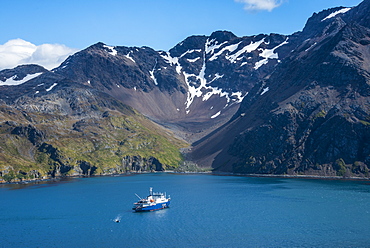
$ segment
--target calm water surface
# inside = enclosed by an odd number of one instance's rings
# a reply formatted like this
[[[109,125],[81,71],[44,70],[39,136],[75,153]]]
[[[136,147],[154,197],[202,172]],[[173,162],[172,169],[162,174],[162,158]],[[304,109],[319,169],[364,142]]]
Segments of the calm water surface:
[[[112,177],[85,178],[23,186],[17,185],[0,185],[0,247],[370,247],[370,182],[295,179],[261,178],[191,174],[175,174],[159,173]],[[166,191],[172,199],[170,208],[154,212],[140,213],[133,213],[131,207],[137,199],[134,193],[146,197],[150,186],[156,191]],[[114,218],[121,218],[121,223],[114,223]]]

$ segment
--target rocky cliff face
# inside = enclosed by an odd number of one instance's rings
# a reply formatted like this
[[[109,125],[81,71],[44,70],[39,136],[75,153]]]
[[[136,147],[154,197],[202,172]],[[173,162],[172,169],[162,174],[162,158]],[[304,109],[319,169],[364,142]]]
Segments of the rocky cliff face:
[[[206,157],[216,170],[244,173],[279,174],[302,174],[332,176],[368,176],[370,154],[369,133],[369,95],[370,76],[369,71],[370,31],[366,25],[368,9],[364,13],[364,8],[369,5],[369,1],[364,1],[361,5],[353,9],[338,8],[313,15],[302,32],[294,35],[296,39],[302,40],[309,37],[288,56],[269,77],[261,81],[244,100],[238,112],[233,119],[216,133],[197,143],[193,153],[193,158],[204,163]],[[350,17],[359,12],[363,13],[363,16]]]

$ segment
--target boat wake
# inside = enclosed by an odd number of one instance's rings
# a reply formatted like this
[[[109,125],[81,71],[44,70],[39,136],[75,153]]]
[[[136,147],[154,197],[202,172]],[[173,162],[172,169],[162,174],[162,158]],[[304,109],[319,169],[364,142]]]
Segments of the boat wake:
[[[114,219],[113,220],[114,222],[119,223],[121,220],[122,216],[120,215],[119,215]]]

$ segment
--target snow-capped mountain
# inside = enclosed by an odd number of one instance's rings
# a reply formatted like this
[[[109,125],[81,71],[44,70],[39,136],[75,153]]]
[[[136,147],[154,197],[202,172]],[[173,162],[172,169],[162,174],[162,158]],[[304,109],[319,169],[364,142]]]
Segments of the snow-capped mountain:
[[[236,115],[226,124],[211,135],[196,143],[191,154],[193,160],[206,166],[211,166],[217,170],[242,173],[272,174],[338,176],[369,176],[370,162],[369,121],[370,111],[369,107],[370,99],[370,20],[368,16],[370,9],[370,1],[366,0],[353,9],[340,7],[315,14],[309,19],[303,31],[292,35],[289,40],[293,42],[297,40],[302,41],[267,78],[255,86],[244,99]]]
[[[240,103],[256,83],[271,72],[274,68],[288,53],[282,48],[289,43],[289,37],[276,34],[245,37],[237,37],[230,32],[218,31],[208,36],[192,36],[179,43],[169,51],[156,51],[147,47],[133,47],[111,46],[101,43],[96,44],[71,56],[59,67],[52,71],[57,74],[79,83],[99,89],[113,96],[124,103],[133,107],[150,118],[164,125],[176,127],[175,129],[184,133],[184,137],[190,141],[194,141],[229,119],[236,111]]]
[[[225,171],[263,173],[296,173],[308,170],[314,161],[322,163],[321,171],[333,167],[329,161],[307,153],[314,151],[298,149],[298,144],[306,147],[307,136],[299,136],[296,132],[301,132],[302,123],[311,123],[304,134],[312,133],[312,126],[321,125],[311,120],[318,120],[340,106],[334,104],[334,97],[347,97],[348,82],[358,82],[357,90],[364,98],[368,91],[367,85],[359,82],[367,82],[369,71],[367,59],[369,40],[369,0],[365,1],[355,8],[339,7],[316,13],[308,20],[303,30],[291,35],[267,34],[239,37],[228,31],[216,31],[209,36],[201,35],[188,37],[168,51],[156,51],[148,47],[113,46],[102,43],[95,44],[69,57],[57,68],[50,71],[37,66],[21,66],[11,70],[0,71],[0,98],[3,103],[27,111],[32,109],[46,113],[68,115],[70,111],[81,116],[92,114],[84,113],[89,110],[95,111],[110,104],[119,102],[130,106],[153,121],[160,124],[194,145],[192,152],[187,157],[202,165]],[[355,114],[358,121],[362,120],[368,111],[362,104],[352,101],[360,110]],[[82,92],[74,102],[69,96],[67,102],[59,100],[74,89]],[[357,159],[363,163],[364,159],[352,157],[345,162],[352,163]],[[312,144],[321,133],[308,139]],[[105,100],[96,100],[95,95],[100,95]],[[339,111],[350,124],[345,114]],[[355,131],[367,132],[360,128]],[[327,156],[335,160],[340,158]],[[83,107],[77,105],[82,101]],[[89,104],[96,101],[100,104]],[[115,100],[107,101],[107,97]],[[58,99],[54,105],[54,98]]]
[[[0,86],[14,86],[22,84],[30,80],[39,76],[43,73],[48,71],[46,69],[40,66],[36,65],[22,65],[24,66],[19,66],[13,69],[9,69],[3,70],[0,73]]]
[[[11,89],[0,92],[6,100],[15,99],[25,94],[33,95],[40,92],[37,87],[44,86],[48,89],[52,86],[61,85],[58,80],[73,82],[100,90],[133,107],[145,115],[159,123],[172,128],[181,136],[189,141],[195,141],[227,121],[237,110],[243,99],[254,86],[258,82],[271,72],[291,50],[288,36],[275,34],[238,37],[228,31],[217,31],[208,36],[192,36],[187,38],[168,51],[156,51],[148,47],[137,47],[109,46],[99,42],[71,56],[58,67],[29,83],[20,85],[21,81],[17,90]],[[11,82],[4,79],[1,84],[5,85]]]

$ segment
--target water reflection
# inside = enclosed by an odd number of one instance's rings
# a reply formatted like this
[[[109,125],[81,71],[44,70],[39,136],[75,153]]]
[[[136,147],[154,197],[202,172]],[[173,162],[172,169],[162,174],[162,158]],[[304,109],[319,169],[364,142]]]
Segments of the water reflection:
[[[29,189],[33,189],[49,187],[54,187],[63,184],[75,182],[80,178],[54,178],[56,179],[51,179],[35,181],[30,182],[12,183],[0,184],[1,189],[2,188],[6,188],[10,190]]]
[[[142,215],[144,217],[153,218],[157,219],[164,218],[166,217],[167,213],[170,209],[170,207],[168,208],[162,209],[154,211],[146,211],[138,212],[132,211],[133,214],[138,215]]]

